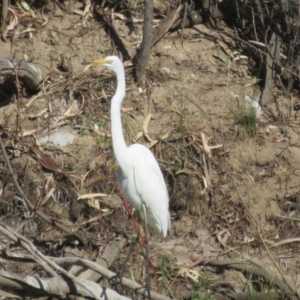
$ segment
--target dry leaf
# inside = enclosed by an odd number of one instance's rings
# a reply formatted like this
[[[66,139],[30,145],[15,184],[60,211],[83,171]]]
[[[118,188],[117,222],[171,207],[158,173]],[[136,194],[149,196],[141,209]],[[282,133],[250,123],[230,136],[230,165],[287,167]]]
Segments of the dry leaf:
[[[100,210],[100,204],[98,200],[94,198],[90,198],[92,199],[88,199],[88,204],[89,206],[94,208],[98,210]]]
[[[149,142],[153,143],[155,141],[151,139],[148,133],[148,126],[152,116],[152,114],[148,114],[148,115],[145,120],[143,124],[143,132],[146,137],[147,138]]]
[[[3,191],[3,183],[0,179],[0,197],[2,195]]]
[[[37,130],[35,129],[28,131],[24,131],[22,134],[23,137],[33,135],[35,134]]]
[[[66,171],[59,167],[57,163],[49,156],[44,153],[39,149],[37,145],[34,145],[30,147],[30,149],[35,155],[35,156],[38,160],[42,166],[49,170],[60,173],[64,175],[69,178],[70,178],[70,176]]]
[[[100,203],[98,199],[94,199],[97,197],[104,197],[108,195],[100,193],[95,193],[93,194],[85,194],[78,197],[77,200],[83,199],[87,199],[88,203],[88,205],[98,210],[101,210],[102,212],[106,212],[109,210],[104,209],[100,209]]]
[[[83,16],[83,11],[81,10],[75,9],[74,8],[73,13],[78,15]]]
[[[206,137],[204,133],[204,132],[201,131],[200,134],[202,139],[203,147],[201,147],[202,149],[209,158],[213,157],[212,156],[211,154],[210,147],[208,145]]]
[[[178,274],[182,276],[183,277],[187,277],[191,279],[196,282],[197,282],[199,277],[200,277],[200,274],[194,270],[193,270],[188,267],[181,266],[179,269]]]
[[[108,195],[101,193],[94,193],[90,194],[85,194],[78,197],[77,200],[84,199],[90,199],[96,197],[105,197]]]
[[[5,29],[10,31],[16,28],[19,22],[19,19],[17,15],[13,9],[9,8],[8,9],[13,15],[13,19],[7,27],[7,28]]]

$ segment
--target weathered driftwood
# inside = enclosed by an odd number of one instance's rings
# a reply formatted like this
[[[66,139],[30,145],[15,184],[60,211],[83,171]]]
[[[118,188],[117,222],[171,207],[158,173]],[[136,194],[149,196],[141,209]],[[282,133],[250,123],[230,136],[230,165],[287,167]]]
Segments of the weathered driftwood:
[[[108,279],[110,279],[116,275],[116,274],[95,262],[90,261],[90,260],[73,257],[47,257],[57,264],[63,266],[72,266],[70,265],[82,266]],[[20,294],[23,288],[29,288],[28,293],[32,296],[38,296],[36,295],[42,291],[38,291],[33,287],[29,287],[26,285],[18,285],[18,283],[15,279],[11,280],[10,277],[15,275],[7,272],[8,276],[7,275],[5,279],[1,278],[2,275],[0,271],[0,296],[3,290],[7,292],[16,292],[13,294]],[[13,252],[6,253],[6,251],[0,251],[0,257],[4,259],[10,260],[17,261],[30,262],[35,262],[34,258],[28,255],[12,253]],[[145,290],[141,285],[127,278],[123,277],[122,280],[122,285],[134,291],[139,295],[144,295]],[[166,296],[160,294],[154,291],[151,291],[151,296],[152,300],[170,300],[170,298]],[[98,291],[93,290],[93,285],[85,285],[86,281],[87,282],[92,280],[89,279],[88,279],[78,277],[74,278],[82,283],[80,286],[85,286],[89,289],[91,289],[94,293]],[[72,282],[72,279],[63,279],[70,283]],[[54,282],[58,276],[54,276]],[[43,289],[42,294],[47,293]],[[88,291],[84,292],[87,296]],[[80,295],[79,290],[77,295]],[[43,280],[49,280],[47,279],[40,279]],[[2,284],[6,284],[3,287]]]
[[[38,89],[39,85],[45,80],[48,74],[47,69],[43,66],[36,64],[23,61],[19,61],[19,62],[7,57],[0,57],[0,76],[16,77],[17,76],[20,81],[22,81],[25,87],[30,90],[34,90]]]
[[[91,290],[98,296],[97,299],[107,299],[124,300],[128,300],[129,298],[120,295],[114,291],[108,288],[103,288],[98,284],[88,280],[80,279],[82,285],[78,285],[77,283],[73,281],[68,278],[64,278],[60,276],[49,278],[40,278],[32,276],[25,276],[4,271],[0,271],[0,283],[1,289],[5,291],[12,292],[23,297],[37,297],[55,295],[59,296],[72,295],[80,295],[84,297],[88,297],[95,298],[94,295],[90,294],[88,290]],[[87,287],[86,290],[83,286]]]

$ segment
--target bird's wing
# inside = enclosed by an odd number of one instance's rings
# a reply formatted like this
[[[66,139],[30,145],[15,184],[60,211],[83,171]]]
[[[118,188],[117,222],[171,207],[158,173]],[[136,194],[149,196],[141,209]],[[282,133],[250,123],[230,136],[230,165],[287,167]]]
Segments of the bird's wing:
[[[141,193],[141,186],[139,186],[144,180],[149,183],[151,183],[150,179],[151,180],[155,180],[154,179],[162,182],[163,185],[166,189],[164,178],[163,176],[160,168],[157,161],[151,151],[146,147],[140,144],[134,144],[129,147],[130,151],[131,149],[133,154],[134,169],[136,173],[138,171],[140,180],[138,179],[136,180],[137,188]]]
[[[169,211],[169,201],[168,194],[164,179],[159,166],[155,158],[150,150],[142,145],[136,144],[128,147],[132,149],[133,158],[133,173],[136,190],[142,202],[146,207],[147,221],[152,228],[158,233],[160,233],[165,236],[169,227],[170,222]]]

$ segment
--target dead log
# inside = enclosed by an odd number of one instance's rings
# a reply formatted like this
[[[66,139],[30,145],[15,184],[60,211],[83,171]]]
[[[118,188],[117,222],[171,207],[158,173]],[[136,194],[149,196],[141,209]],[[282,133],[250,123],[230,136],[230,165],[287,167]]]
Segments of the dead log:
[[[64,296],[69,295],[88,297],[92,299],[106,299],[125,300],[129,300],[129,298],[120,295],[116,292],[108,288],[103,288],[98,284],[84,279],[80,279],[81,285],[73,281],[69,278],[59,276],[50,278],[39,278],[32,276],[27,276],[4,271],[0,271],[0,285],[2,290],[16,294],[17,296],[28,297]],[[97,297],[90,293],[91,289]]]
[[[0,57],[0,76],[14,77],[18,76],[18,78],[28,90],[33,91],[38,89],[40,84],[45,80],[48,75],[48,70],[44,66],[33,63],[31,63],[21,60],[19,62],[7,57]]]

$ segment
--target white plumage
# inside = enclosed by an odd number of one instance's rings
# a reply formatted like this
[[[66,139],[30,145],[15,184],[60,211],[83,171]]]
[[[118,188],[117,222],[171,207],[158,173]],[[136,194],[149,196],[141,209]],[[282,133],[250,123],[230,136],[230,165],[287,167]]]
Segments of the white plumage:
[[[126,87],[124,70],[123,65],[119,58],[115,56],[109,56],[102,60],[93,61],[91,65],[103,65],[116,73],[118,83],[116,92],[112,99],[111,106],[111,126],[113,149],[116,159],[120,167],[118,178],[118,184],[130,204],[156,233],[161,237],[165,237],[170,226],[169,201],[168,193],[162,173],[158,164],[152,152],[146,147],[140,144],[134,144],[127,147],[124,138],[122,130],[121,115],[120,111],[122,102],[125,96]]]

